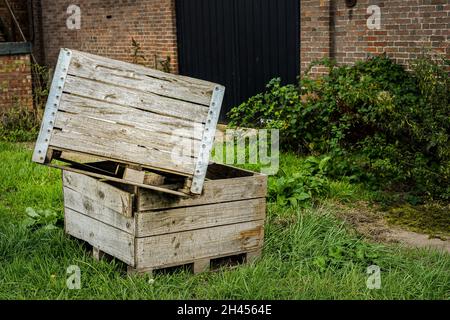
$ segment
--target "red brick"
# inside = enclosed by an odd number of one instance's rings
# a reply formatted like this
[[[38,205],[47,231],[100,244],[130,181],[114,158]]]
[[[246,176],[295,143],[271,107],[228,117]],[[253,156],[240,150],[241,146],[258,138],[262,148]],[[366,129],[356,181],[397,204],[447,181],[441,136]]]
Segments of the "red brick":
[[[16,55],[12,56],[0,56],[0,113],[8,109],[15,107],[18,105],[28,108],[32,108],[33,103],[31,70],[30,59],[30,55]]]

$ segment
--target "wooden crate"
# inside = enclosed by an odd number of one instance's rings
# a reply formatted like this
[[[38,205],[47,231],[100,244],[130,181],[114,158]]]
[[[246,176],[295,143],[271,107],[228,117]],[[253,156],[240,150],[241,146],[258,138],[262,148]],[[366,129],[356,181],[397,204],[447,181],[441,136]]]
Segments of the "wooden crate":
[[[180,195],[201,194],[206,173],[225,90],[223,86],[202,80],[166,73],[141,66],[69,49],[61,49],[33,156],[33,161],[67,170],[71,168],[52,163],[52,160],[68,160],[61,156],[66,152],[75,152],[82,155],[87,155],[141,169],[153,169],[178,175],[184,177],[186,187]],[[176,194],[161,187],[157,189],[150,185],[107,174],[100,177],[98,172],[93,172],[82,166],[77,170],[95,177]]]
[[[67,233],[92,245],[97,256],[104,252],[126,263],[129,267],[130,272],[149,272],[159,269],[193,263],[195,273],[207,270],[212,259],[243,254],[250,260],[259,255],[263,244],[266,204],[267,176],[218,164],[209,164],[202,195],[186,198],[99,179],[71,171],[63,170],[63,180],[65,211],[65,229]]]

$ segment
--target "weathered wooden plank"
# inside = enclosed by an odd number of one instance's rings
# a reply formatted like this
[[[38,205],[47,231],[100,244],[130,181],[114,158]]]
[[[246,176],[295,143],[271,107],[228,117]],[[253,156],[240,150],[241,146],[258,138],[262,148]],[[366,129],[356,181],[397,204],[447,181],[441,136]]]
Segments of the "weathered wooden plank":
[[[265,219],[266,203],[265,198],[256,199],[230,202],[217,204],[181,208],[164,211],[154,211],[135,214],[136,224],[136,237],[144,237],[192,230],[230,224],[246,222]]]
[[[124,215],[104,205],[104,200],[97,196],[97,194],[93,194],[93,197],[98,199],[93,199],[87,196],[92,196],[92,195],[82,194],[67,187],[64,187],[64,206],[68,208],[100,221],[130,234],[134,235],[135,229],[135,223],[134,218],[124,216]]]
[[[125,170],[123,177],[124,180],[135,182],[143,184],[145,179],[145,171],[132,169],[127,167]]]
[[[144,179],[144,183],[146,184],[153,185],[160,185],[158,186],[164,185],[165,179],[166,178],[162,175],[156,174],[157,173],[146,172]]]
[[[59,113],[56,125],[63,128],[62,130],[53,130],[50,143],[51,147],[81,152],[98,156],[108,159],[136,163],[153,168],[159,168],[168,170],[185,175],[192,175],[194,170],[194,163],[195,159],[186,155],[191,150],[191,146],[187,145],[183,148],[177,149],[175,145],[170,145],[163,146],[161,140],[160,144],[153,144],[149,141],[145,141],[142,132],[139,134],[138,130],[124,126],[118,130],[117,125],[103,126],[100,121],[86,118],[82,119],[72,119],[67,114]],[[191,143],[195,149],[195,141],[191,140],[185,143]],[[153,141],[157,141],[158,137],[154,137]],[[133,135],[137,135],[136,136],[133,142]],[[170,147],[175,148],[170,151]],[[178,154],[179,150],[183,153]],[[161,150],[157,148],[161,146]]]
[[[69,69],[69,74],[110,83],[115,85],[133,89],[138,89],[143,92],[156,94],[205,105],[209,105],[213,89],[215,84],[206,81],[185,77],[177,76],[141,66],[97,56],[73,50],[73,60]]]
[[[138,199],[138,211],[156,210],[161,209],[202,205],[233,201],[266,197],[267,193],[267,176],[263,175],[257,175],[248,177],[230,179],[205,181],[203,195],[186,198],[179,198],[164,194],[156,193],[149,190],[141,190]]]
[[[75,238],[83,240],[100,250],[121,260],[129,265],[134,266],[135,264],[135,242],[133,236],[123,231],[113,227],[94,219],[68,208],[65,208],[65,228],[67,233],[75,237]]]
[[[161,115],[143,110],[115,104],[91,99],[74,95],[63,95],[60,103],[59,110],[71,113],[117,123],[153,132],[157,132],[191,138],[199,140],[201,139],[200,135],[205,125],[196,123],[191,121],[179,119],[173,117]]]
[[[196,267],[199,268],[202,264],[204,268],[202,272],[207,272],[211,266],[212,260],[227,258],[230,258],[236,261],[235,259],[239,259],[239,255],[245,255],[245,262],[253,262],[254,260],[248,260],[248,255],[249,253],[251,258],[255,254],[262,253],[262,248],[259,248],[254,251],[242,251],[225,254],[211,256],[211,257],[194,260],[189,260],[180,262],[172,263],[156,267],[142,267],[138,268],[128,267],[127,270],[129,275],[144,274],[148,274],[152,275],[155,270],[162,270],[167,268],[176,267],[180,267],[186,265],[193,264],[193,272],[196,273],[196,268],[195,263],[201,263]]]
[[[106,207],[127,217],[131,217],[133,212],[133,199],[132,195],[106,183],[101,182],[94,178],[74,172],[64,171],[63,174],[63,184],[65,188],[69,188],[95,201],[98,205]]]
[[[80,96],[97,100],[149,111],[158,114],[187,120],[199,123],[205,123],[208,112],[208,108],[182,101],[160,96],[141,92],[127,88],[123,88],[104,83],[72,76],[66,77],[66,84],[64,88],[64,92],[74,94]]]
[[[55,131],[52,136],[52,147],[57,149],[77,151],[82,153],[91,154],[107,159],[113,159],[120,162],[133,163],[138,163],[146,167],[160,170],[164,170],[181,175],[190,176],[194,169],[194,164],[187,160],[181,164],[174,162],[165,154],[150,150],[140,146],[117,142],[114,145],[112,149],[100,141],[87,138],[85,135],[79,133]]]
[[[80,114],[75,114],[63,112],[58,112],[55,124],[55,128],[59,128],[65,131],[70,131],[93,136],[93,138],[100,138],[106,140],[104,142],[110,145],[116,142],[124,142],[144,146],[155,151],[167,153],[171,156],[176,148],[182,148],[184,157],[195,157],[201,145],[201,141],[192,139],[149,130],[143,128],[130,126],[124,124],[107,121],[103,119],[99,119]]]
[[[242,252],[255,250],[262,245],[264,230],[264,220],[256,221],[203,229],[178,233],[136,239],[136,268],[155,268],[171,264],[192,261],[199,259]]]
[[[168,187],[167,188],[149,185],[136,183],[135,182],[131,182],[118,178],[92,172],[74,168],[69,166],[64,166],[53,164],[49,164],[48,166],[66,171],[72,172],[104,180],[101,182],[108,181],[128,185],[149,189],[160,192],[167,193],[181,197],[187,197],[188,195],[184,193],[174,190]]]
[[[92,253],[94,260],[99,261],[101,261],[107,254],[96,247],[93,247],[92,249]]]
[[[193,264],[193,273],[196,274],[209,271],[210,267],[210,259],[208,258],[203,258],[205,259],[200,259],[196,260]]]

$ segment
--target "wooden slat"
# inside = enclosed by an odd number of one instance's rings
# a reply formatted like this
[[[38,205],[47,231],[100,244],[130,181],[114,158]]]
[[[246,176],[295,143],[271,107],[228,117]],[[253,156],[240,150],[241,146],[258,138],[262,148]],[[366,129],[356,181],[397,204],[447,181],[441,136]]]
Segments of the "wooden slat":
[[[72,172],[104,180],[105,181],[109,181],[127,185],[136,186],[142,188],[150,189],[156,191],[160,192],[167,193],[181,197],[187,197],[188,195],[184,193],[168,188],[164,188],[164,186],[158,187],[159,186],[146,185],[128,181],[118,178],[92,172],[74,168],[72,167],[53,164],[48,164],[48,166],[66,171]]]
[[[190,157],[188,153],[193,154],[192,148],[198,148],[198,141],[187,139],[180,138],[180,143],[178,146],[173,143],[164,145],[164,140],[156,135],[150,135],[140,130],[122,125],[107,123],[93,119],[81,117],[59,112],[57,118],[55,126],[63,130],[53,130],[50,145],[52,147],[87,153],[106,158],[120,160],[158,168],[164,168],[179,173],[187,175],[193,175],[195,158]],[[182,154],[179,159],[174,158],[173,154],[177,154],[177,150],[182,150]]]
[[[212,83],[191,78],[176,76],[156,70],[124,62],[96,56],[86,53],[80,52],[73,50],[73,59],[69,69],[69,74],[100,81],[110,83],[115,85],[133,89],[139,89],[140,91],[192,102],[208,106],[210,102],[212,91],[215,85]]]
[[[55,124],[55,128],[61,129],[64,131],[80,133],[93,136],[95,138],[105,139],[104,143],[114,144],[116,142],[125,142],[143,146],[156,151],[164,152],[171,155],[175,147],[183,147],[184,155],[187,157],[195,156],[199,149],[201,142],[197,140],[193,140],[189,138],[177,137],[162,133],[126,125],[127,124],[116,123],[90,117],[83,114],[75,114],[63,112],[58,112]]]
[[[100,250],[121,260],[129,265],[134,266],[135,262],[135,244],[133,236],[123,231],[113,227],[94,219],[68,208],[65,208],[65,229],[67,233],[75,237],[75,238],[83,240]]]
[[[103,204],[103,200],[99,198],[93,199],[85,195],[64,186],[64,206],[68,208],[100,221],[130,234],[134,235],[135,229],[135,223],[134,218],[124,216],[124,215],[107,207]]]
[[[239,178],[218,180],[210,180],[205,182],[204,187],[203,194],[200,196],[185,198],[172,197],[169,195],[159,193],[155,193],[149,190],[141,190],[138,199],[138,211],[156,210],[170,208],[183,207],[234,201],[266,197],[267,193],[267,176],[263,175],[255,175],[255,176]]]
[[[265,219],[266,198],[256,199],[198,206],[174,209],[163,211],[136,213],[136,237],[144,237],[178,232],[231,224]]]
[[[130,127],[141,128],[148,131],[163,133],[171,135],[176,133],[181,136],[200,140],[200,135],[205,125],[186,120],[174,118],[169,116],[165,116],[142,110],[128,107],[106,102],[95,100],[88,98],[64,94],[60,102],[59,110],[75,114],[79,114],[84,116],[122,124]]]
[[[123,175],[123,179],[129,181],[136,182],[142,184],[144,183],[145,177],[145,171],[132,169],[133,168],[125,168],[124,174]]]
[[[74,172],[64,171],[63,174],[63,184],[65,188],[69,188],[80,193],[93,200],[100,205],[119,213],[127,217],[131,217],[133,210],[133,198],[131,194],[121,190],[106,183],[101,182],[88,176]]]
[[[184,232],[136,239],[136,268],[155,268],[171,264],[193,261],[199,259],[248,251],[256,250],[262,246],[264,231],[263,220],[251,222],[229,225]]]
[[[207,117],[208,111],[207,107],[197,105],[182,101],[156,95],[141,92],[131,89],[123,88],[100,82],[71,76],[67,76],[64,92],[73,94],[87,98],[90,98],[105,102],[114,103],[120,105],[144,110],[158,114],[187,120],[199,123],[204,123]]]
[[[209,271],[211,262],[209,258],[203,258],[205,259],[200,259],[196,260],[193,264],[193,273],[196,274]]]

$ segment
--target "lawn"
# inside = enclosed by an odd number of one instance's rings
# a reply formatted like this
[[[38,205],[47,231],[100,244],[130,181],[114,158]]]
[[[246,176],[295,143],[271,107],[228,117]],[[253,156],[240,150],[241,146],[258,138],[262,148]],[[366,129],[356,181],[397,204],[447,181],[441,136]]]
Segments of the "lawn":
[[[65,235],[62,228],[49,229],[25,227],[26,209],[50,210],[61,216],[63,208],[60,171],[31,163],[31,150],[24,145],[0,142],[0,299],[450,299],[450,255],[437,251],[402,248],[398,246],[367,242],[336,217],[329,199],[324,199],[307,208],[290,209],[279,204],[269,204],[263,257],[253,264],[194,276],[183,270],[168,274],[156,274],[154,281],[142,276],[126,276],[124,264],[116,261],[95,261],[82,243]],[[66,287],[66,270],[72,264],[81,268],[81,290],[71,290]],[[367,266],[377,264],[381,269],[381,289],[367,289]],[[334,191],[335,197],[347,196],[353,189],[336,182]]]

